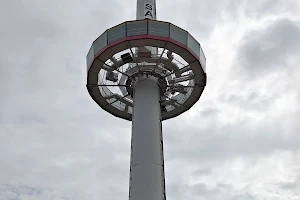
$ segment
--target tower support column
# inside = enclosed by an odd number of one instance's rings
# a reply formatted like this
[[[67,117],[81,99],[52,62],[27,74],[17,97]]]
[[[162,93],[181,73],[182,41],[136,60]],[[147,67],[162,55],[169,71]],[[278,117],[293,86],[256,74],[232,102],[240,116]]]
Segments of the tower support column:
[[[144,77],[139,77],[134,86],[134,101],[132,125],[131,163],[130,168],[130,183],[129,200],[164,200],[165,196],[164,171],[163,151],[161,123],[160,95],[160,91],[158,83],[156,79],[151,77],[148,78]]]

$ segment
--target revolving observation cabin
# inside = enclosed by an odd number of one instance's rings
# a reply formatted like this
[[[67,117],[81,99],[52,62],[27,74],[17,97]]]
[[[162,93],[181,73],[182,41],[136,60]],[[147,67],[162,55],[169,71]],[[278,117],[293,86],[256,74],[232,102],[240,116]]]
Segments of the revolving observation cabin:
[[[160,100],[162,120],[168,119],[177,116],[191,108],[199,99],[206,85],[206,59],[200,44],[186,31],[170,23],[155,20],[145,19],[125,22],[107,30],[94,41],[87,55],[87,88],[89,93],[96,103],[102,108],[115,116],[128,120],[132,120],[132,116],[134,103],[133,97],[134,83],[135,79],[140,76],[151,76],[157,78],[160,89]]]

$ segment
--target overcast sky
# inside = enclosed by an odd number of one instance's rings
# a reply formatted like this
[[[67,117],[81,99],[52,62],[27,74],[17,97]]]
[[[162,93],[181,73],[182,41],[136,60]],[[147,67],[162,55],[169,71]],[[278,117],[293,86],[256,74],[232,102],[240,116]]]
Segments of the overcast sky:
[[[172,200],[300,200],[300,92],[300,0],[157,0],[157,15],[159,20],[171,22],[189,31],[201,44],[206,55],[208,81],[207,86],[200,100],[191,110],[174,119],[163,122],[167,199]],[[131,123],[117,118],[99,108],[86,91],[86,55],[93,40],[108,28],[127,20],[135,20],[136,0],[2,0],[0,8],[0,163],[0,200],[128,200]]]

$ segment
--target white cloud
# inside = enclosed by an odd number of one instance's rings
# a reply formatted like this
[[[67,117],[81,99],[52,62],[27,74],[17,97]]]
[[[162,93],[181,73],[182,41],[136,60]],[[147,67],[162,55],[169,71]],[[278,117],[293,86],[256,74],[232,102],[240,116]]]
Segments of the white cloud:
[[[164,135],[167,190],[167,198],[175,199],[226,200],[285,200],[298,200],[300,191],[299,123],[300,111],[298,107],[300,82],[299,78],[299,16],[300,6],[298,1],[237,1],[233,0],[219,1],[157,1],[159,19],[171,22],[188,30],[200,41],[207,58],[208,84],[199,102],[189,111],[174,119],[164,122]],[[86,75],[85,56],[93,40],[108,28],[126,20],[135,19],[135,0],[94,1],[67,0],[63,1],[6,1],[0,8],[1,39],[0,58],[0,156],[0,200],[33,200],[37,199],[50,200],[92,200],[101,198],[111,200],[128,198],[130,139],[131,124],[112,116],[99,108],[93,101],[86,90]]]

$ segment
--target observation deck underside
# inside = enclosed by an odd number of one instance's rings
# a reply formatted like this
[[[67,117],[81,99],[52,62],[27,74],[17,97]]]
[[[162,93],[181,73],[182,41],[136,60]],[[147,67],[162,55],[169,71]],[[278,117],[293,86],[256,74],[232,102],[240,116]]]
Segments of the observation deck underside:
[[[132,121],[132,115],[134,103],[132,94],[135,80],[140,76],[151,76],[156,77],[159,83],[161,95],[160,101],[163,120],[177,116],[184,112],[193,106],[201,96],[206,84],[206,75],[205,70],[206,60],[200,44],[186,31],[170,23],[146,19],[126,22],[109,29],[94,41],[87,56],[87,69],[88,73],[87,82],[87,89],[91,96],[98,105],[115,116]]]

